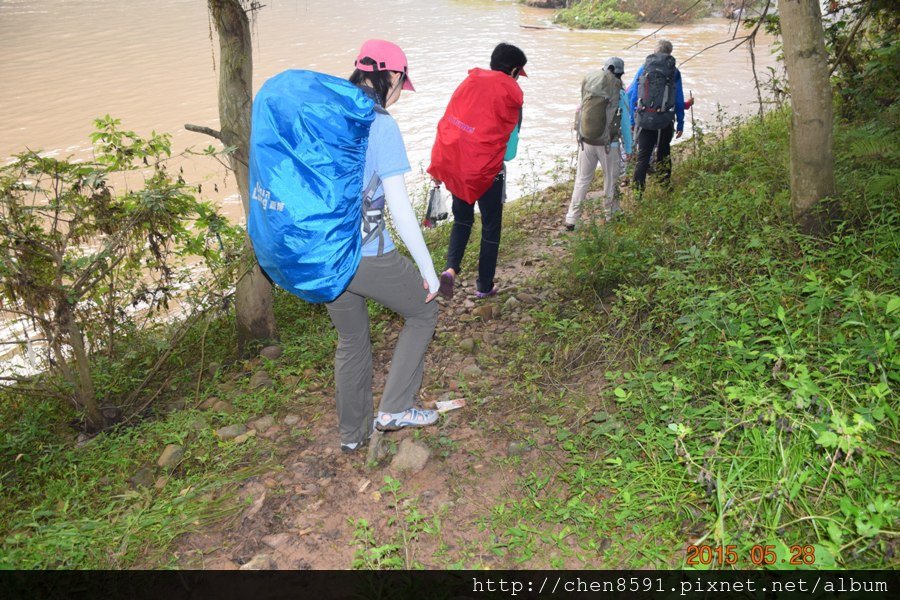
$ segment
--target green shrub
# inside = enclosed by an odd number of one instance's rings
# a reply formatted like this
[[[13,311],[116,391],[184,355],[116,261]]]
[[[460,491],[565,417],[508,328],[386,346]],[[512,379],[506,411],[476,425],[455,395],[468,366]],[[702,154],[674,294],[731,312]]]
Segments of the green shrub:
[[[619,3],[614,0],[583,1],[569,8],[563,9],[555,14],[554,22],[578,29],[632,29],[637,27],[637,18],[632,14],[618,10]]]

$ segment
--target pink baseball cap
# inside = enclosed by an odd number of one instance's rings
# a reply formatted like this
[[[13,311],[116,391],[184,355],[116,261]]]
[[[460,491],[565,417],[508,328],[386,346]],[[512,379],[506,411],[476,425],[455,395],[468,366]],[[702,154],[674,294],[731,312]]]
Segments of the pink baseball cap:
[[[385,70],[399,72],[405,74],[402,90],[416,91],[408,75],[408,62],[405,54],[400,47],[389,41],[373,39],[363,43],[355,62],[355,67],[361,71],[372,72]],[[369,58],[375,61],[374,66],[361,63],[362,58]]]

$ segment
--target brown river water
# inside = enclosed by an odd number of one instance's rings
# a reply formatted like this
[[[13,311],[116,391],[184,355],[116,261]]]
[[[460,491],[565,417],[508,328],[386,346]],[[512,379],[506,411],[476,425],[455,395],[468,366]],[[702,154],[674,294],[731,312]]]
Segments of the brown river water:
[[[572,163],[575,147],[571,125],[583,75],[614,54],[626,60],[626,83],[653,47],[656,36],[630,47],[658,27],[649,25],[633,31],[573,31],[552,26],[552,11],[526,7],[511,0],[266,0],[254,23],[254,88],[284,69],[310,69],[347,77],[357,50],[365,39],[376,37],[396,41],[406,52],[417,93],[406,92],[391,110],[403,133],[413,171],[407,181],[413,198],[423,199],[424,172],[438,121],[454,89],[472,66],[487,67],[492,47],[501,40],[520,46],[528,56],[528,77],[519,80],[525,94],[524,119],[518,157],[508,165],[508,196],[513,199],[552,184]],[[89,158],[92,120],[107,113],[122,120],[124,127],[146,135],[152,131],[173,133],[173,150],[207,147],[213,139],[184,130],[185,122],[217,128],[217,41],[203,0],[0,0],[0,165],[14,153],[29,147],[57,157]],[[712,124],[720,104],[729,114],[746,114],[756,111],[756,95],[746,47],[731,51],[733,44],[723,44],[707,50],[681,67],[685,92],[692,91],[697,100],[693,117],[697,123]],[[219,203],[236,222],[243,220],[235,185],[222,167],[205,157],[181,159],[188,181],[203,184],[204,196]],[[707,19],[690,25],[668,26],[659,35],[672,40],[678,62],[733,35],[733,24],[723,19]],[[757,47],[757,67],[761,76],[774,63],[770,38],[762,37]],[[0,341],[18,337],[0,323]],[[691,115],[686,115],[686,140],[691,134]]]

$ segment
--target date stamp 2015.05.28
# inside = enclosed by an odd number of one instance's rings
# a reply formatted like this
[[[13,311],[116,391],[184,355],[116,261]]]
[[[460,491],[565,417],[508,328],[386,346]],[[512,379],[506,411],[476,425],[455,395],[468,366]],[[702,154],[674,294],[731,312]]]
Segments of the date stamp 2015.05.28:
[[[688,566],[696,566],[705,565],[714,566],[730,566],[734,565],[753,566],[812,566],[816,564],[815,547],[811,545],[793,545],[787,547],[787,555],[779,556],[774,544],[758,544],[752,546],[746,553],[740,554],[736,545],[717,546],[711,545],[691,545],[687,547],[685,561]]]

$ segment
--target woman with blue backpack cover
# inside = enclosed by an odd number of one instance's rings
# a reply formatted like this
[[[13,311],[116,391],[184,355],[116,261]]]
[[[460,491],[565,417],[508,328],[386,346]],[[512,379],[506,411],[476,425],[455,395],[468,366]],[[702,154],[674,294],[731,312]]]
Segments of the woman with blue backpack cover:
[[[386,110],[398,100],[403,90],[414,91],[405,54],[396,44],[382,40],[368,40],[361,46],[350,81],[310,71],[286,71],[265,82],[254,103],[251,148],[251,210],[248,227],[261,268],[278,284],[306,300],[324,303],[338,335],[335,363],[336,400],[342,451],[354,452],[366,443],[373,431],[372,357],[367,299],[371,299],[400,314],[404,320],[373,428],[384,431],[435,424],[439,413],[414,407],[423,376],[425,355],[437,323],[439,281],[406,190],[404,174],[411,170],[400,129]],[[394,226],[416,263],[400,254],[384,225],[383,208],[390,210]]]

